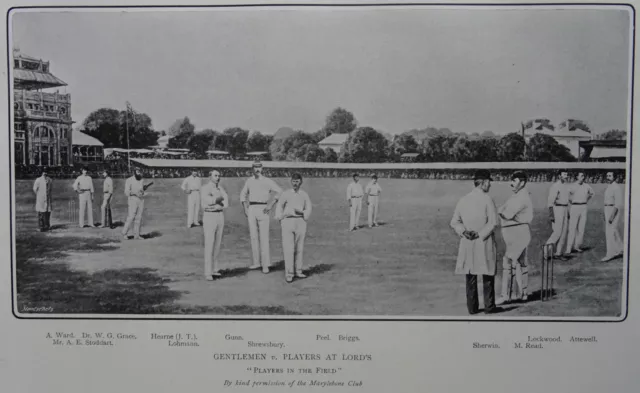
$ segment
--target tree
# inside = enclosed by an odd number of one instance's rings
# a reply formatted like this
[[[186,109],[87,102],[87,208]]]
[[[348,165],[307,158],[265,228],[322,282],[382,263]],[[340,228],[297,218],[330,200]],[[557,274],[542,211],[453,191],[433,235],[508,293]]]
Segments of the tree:
[[[331,112],[326,118],[325,125],[322,130],[323,132],[323,139],[335,133],[342,134],[347,134],[353,132],[357,126],[356,120],[353,114],[345,109],[338,107]]]
[[[303,159],[305,162],[320,162],[324,161],[324,152],[317,144],[313,143],[305,144],[301,150]]]
[[[126,148],[128,147],[132,149],[143,148],[156,145],[159,136],[152,128],[152,122],[149,116],[143,113],[139,113],[129,106],[126,109],[121,111],[109,108],[102,108],[90,113],[84,121],[82,131],[87,134],[94,137],[102,142],[105,148]]]
[[[524,137],[518,133],[509,133],[501,138],[499,142],[499,152],[498,157],[500,161],[504,161],[508,162],[515,161],[522,161],[524,151],[526,143]]]
[[[453,145],[457,139],[457,137],[453,135],[436,134],[436,136],[425,139],[422,144],[422,155],[424,160],[430,162],[450,162],[452,159],[452,154],[451,150]]]
[[[215,136],[214,132],[210,132],[213,130],[209,130],[205,132],[200,132],[196,133],[189,138],[186,144],[187,148],[199,158],[207,156],[206,152],[208,151],[211,144]]]
[[[473,141],[470,147],[472,151],[474,157],[471,161],[482,162],[497,162],[500,148],[500,138],[496,137],[488,137],[490,136],[482,137],[481,138]]]
[[[334,163],[338,162],[338,155],[333,149],[329,148],[325,148],[324,153],[324,160],[325,162]]]
[[[168,140],[167,147],[171,149],[183,149],[188,148],[188,143],[189,139],[194,135],[187,132],[180,134],[173,137],[172,137]]]
[[[223,131],[223,135],[225,135],[227,140],[226,146],[226,150],[233,158],[238,157],[246,153],[248,137],[249,137],[249,131],[238,127],[232,127],[234,128],[229,128]]]
[[[360,127],[348,136],[345,147],[341,154],[341,162],[371,163],[386,162],[389,141],[381,133],[370,127]]]
[[[622,140],[626,141],[627,139],[627,132],[623,130],[613,129],[599,135],[597,139],[602,140]]]
[[[495,133],[489,130],[482,132],[480,135],[481,138],[494,138],[496,137]]]
[[[256,151],[268,151],[270,145],[274,138],[272,135],[267,135],[263,134],[258,131],[253,131],[248,137],[246,149],[251,152]]]
[[[292,161],[303,161],[308,148],[305,145],[317,145],[314,140],[313,136],[302,131],[296,131],[295,133],[286,138],[283,142],[282,148],[284,156],[284,159]]]
[[[399,161],[402,155],[406,153],[413,153],[418,151],[419,146],[414,136],[407,132],[395,136],[390,144],[389,143],[388,156],[389,160],[394,161]]]
[[[286,155],[284,151],[284,140],[282,139],[274,139],[271,143],[269,147],[269,151],[271,156],[274,161],[281,161],[285,159]]]
[[[472,149],[472,143],[470,139],[466,136],[458,136],[454,141],[451,150],[451,157],[454,162],[467,162],[471,161],[475,158],[474,153]]]
[[[529,154],[528,159],[532,161],[553,162],[571,162],[576,161],[576,158],[572,155],[567,147],[557,142],[556,139],[549,135],[537,133],[529,140]]]
[[[185,117],[181,119],[177,119],[168,130],[168,135],[173,136],[177,136],[183,133],[187,133],[192,134],[195,132],[195,126],[191,123],[189,118],[185,116]]]

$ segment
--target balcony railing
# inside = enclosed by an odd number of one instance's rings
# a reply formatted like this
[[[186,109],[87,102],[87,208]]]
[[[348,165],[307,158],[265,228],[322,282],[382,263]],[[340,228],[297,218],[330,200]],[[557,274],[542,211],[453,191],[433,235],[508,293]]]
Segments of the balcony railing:
[[[51,112],[39,110],[32,110],[26,109],[28,110],[15,110],[14,113],[16,117],[31,117],[49,119],[70,120],[70,115],[56,112]]]
[[[70,94],[49,93],[43,92],[20,90],[14,92],[14,100],[17,101],[27,100],[32,101],[43,101],[47,103],[56,103],[54,102],[68,103],[71,101]]]

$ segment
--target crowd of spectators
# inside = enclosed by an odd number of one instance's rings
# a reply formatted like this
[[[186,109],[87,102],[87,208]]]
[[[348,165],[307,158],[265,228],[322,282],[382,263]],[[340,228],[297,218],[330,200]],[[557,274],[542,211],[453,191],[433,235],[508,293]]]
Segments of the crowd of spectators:
[[[271,168],[265,167],[263,172],[266,176],[276,178],[289,177],[294,173],[299,173],[304,177],[335,178],[349,178],[356,172],[362,177],[368,177],[375,174],[380,178],[443,180],[472,180],[475,169],[391,169],[375,170],[365,169],[359,170],[347,169],[305,168],[288,169],[284,168]],[[144,166],[132,161],[131,168],[139,167],[147,178],[183,178],[190,175],[194,169],[203,177],[208,176],[208,170],[217,169],[223,177],[246,177],[251,176],[251,168],[191,168],[187,167],[173,168],[152,168]],[[115,178],[121,178],[130,176],[129,166],[126,160],[114,160],[92,165],[88,169],[95,176],[104,169],[108,170],[111,176]],[[80,174],[81,166],[73,167],[47,167],[48,176],[56,178],[74,178]],[[530,170],[526,172],[531,182],[550,182],[555,180],[557,171],[549,170]],[[16,179],[26,179],[38,177],[42,171],[42,167],[34,166],[16,165]],[[585,169],[586,183],[604,183],[606,174],[610,170],[602,169]],[[496,169],[491,171],[491,175],[494,181],[509,181],[514,169]],[[613,170],[619,182],[624,183],[626,175],[624,170]],[[579,170],[568,170],[570,177],[575,177]]]

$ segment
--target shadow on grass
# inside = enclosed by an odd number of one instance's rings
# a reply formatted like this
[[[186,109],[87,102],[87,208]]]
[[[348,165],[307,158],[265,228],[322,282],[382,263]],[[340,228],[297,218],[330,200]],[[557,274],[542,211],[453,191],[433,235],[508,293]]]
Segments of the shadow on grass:
[[[171,280],[158,275],[155,269],[141,268],[110,269],[93,273],[71,270],[68,264],[64,262],[68,252],[99,252],[111,249],[108,239],[79,237],[52,238],[39,233],[23,233],[17,238],[16,246],[17,302],[19,311],[25,313],[31,308],[49,308],[55,313],[134,314],[208,314],[231,315],[293,315],[298,314],[279,306],[256,307],[245,305],[237,305],[217,307],[194,307],[176,303],[182,296],[184,292],[172,290],[168,285]]]
[[[541,299],[542,290],[536,290],[534,291],[528,295],[527,303],[536,301],[540,301]],[[552,299],[557,295],[557,291],[558,290],[554,289],[552,290],[548,290],[546,291],[550,291],[545,294],[545,301],[546,301],[548,297],[550,301]]]
[[[498,306],[491,311],[491,312],[487,314],[484,309],[481,309],[478,314],[481,315],[488,315],[505,313],[515,309],[519,307],[512,305],[507,306]]]
[[[235,268],[231,269],[219,270],[222,275],[221,277],[214,277],[214,281],[222,279],[227,278],[237,277],[246,275],[250,270],[248,267],[242,267],[238,268]]]
[[[303,272],[309,277],[314,275],[321,274],[325,273],[333,269],[334,265],[335,264],[319,264],[309,268],[309,269]]]
[[[158,231],[153,231],[151,232],[140,236],[144,239],[151,239],[156,238],[162,236],[162,233]]]

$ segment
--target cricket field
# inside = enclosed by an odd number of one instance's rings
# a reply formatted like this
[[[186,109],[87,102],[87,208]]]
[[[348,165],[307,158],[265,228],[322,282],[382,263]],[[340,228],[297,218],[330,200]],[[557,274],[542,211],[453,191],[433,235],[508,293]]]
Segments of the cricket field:
[[[126,198],[123,193],[124,179],[114,179],[113,219],[119,225],[113,229],[88,228],[80,229],[68,210],[76,196],[70,179],[53,179],[52,232],[38,233],[32,180],[18,180],[15,184],[15,269],[18,311],[26,314],[42,306],[57,314],[95,314],[214,315],[371,317],[467,317],[464,276],[453,275],[459,240],[449,225],[456,202],[474,186],[468,181],[381,179],[380,227],[369,229],[366,225],[366,205],[363,210],[358,231],[348,233],[347,178],[306,178],[302,187],[309,193],[313,206],[305,243],[304,264],[308,277],[288,284],[284,279],[280,224],[273,218],[271,222],[271,258],[275,268],[268,274],[246,269],[252,263],[248,226],[238,198],[244,179],[224,178],[221,184],[229,194],[231,205],[226,211],[220,266],[224,276],[211,282],[204,279],[202,227],[186,228],[186,196],[179,187],[183,179],[155,179],[146,196],[142,227],[143,240],[122,240],[121,229],[127,213]],[[549,302],[539,302],[541,246],[552,233],[545,204],[550,183],[531,183],[527,186],[531,193],[535,211],[529,255],[529,290],[532,294],[528,302],[509,305],[497,317],[616,317],[621,315],[625,285],[623,278],[623,259],[600,263],[606,251],[603,212],[604,183],[592,185],[596,194],[590,203],[584,246],[589,250],[567,261],[556,261],[554,284],[557,295]],[[512,193],[507,183],[495,182],[489,192],[499,207]],[[102,198],[102,179],[95,179],[94,222],[99,223]],[[498,230],[498,258],[502,258],[504,245]],[[282,188],[289,187],[289,179],[274,179]],[[495,288],[499,296],[501,262]]]

